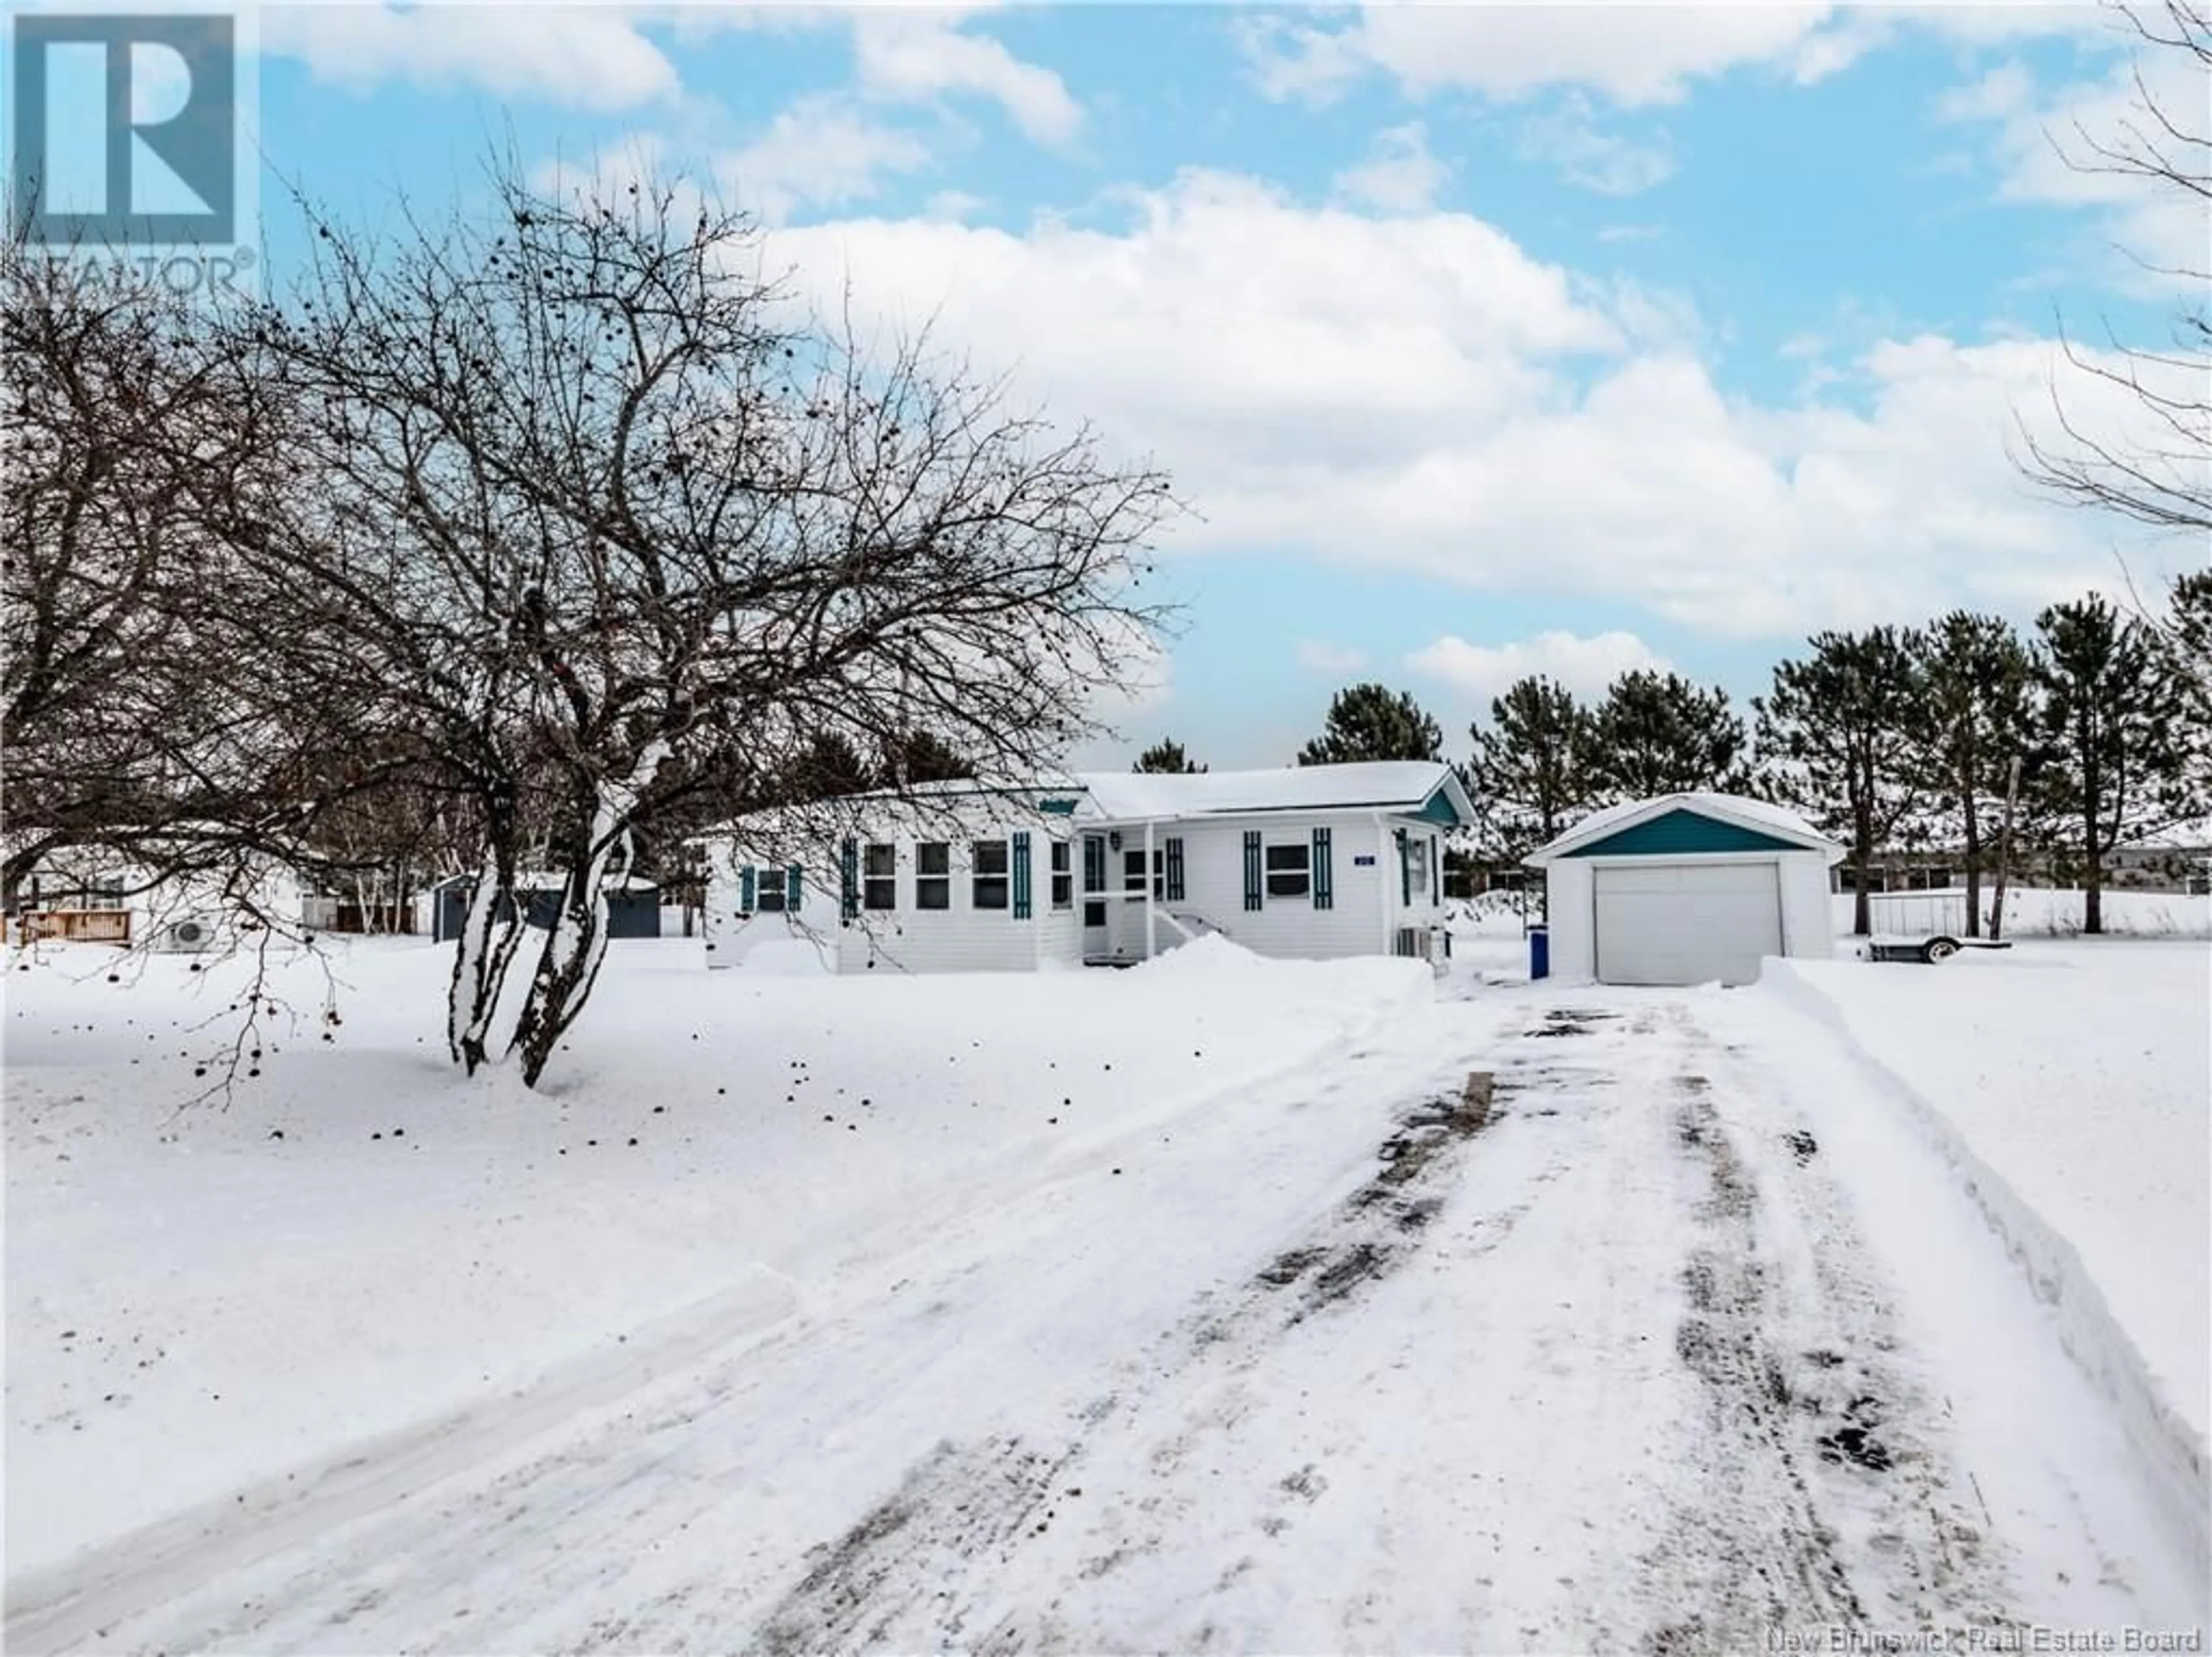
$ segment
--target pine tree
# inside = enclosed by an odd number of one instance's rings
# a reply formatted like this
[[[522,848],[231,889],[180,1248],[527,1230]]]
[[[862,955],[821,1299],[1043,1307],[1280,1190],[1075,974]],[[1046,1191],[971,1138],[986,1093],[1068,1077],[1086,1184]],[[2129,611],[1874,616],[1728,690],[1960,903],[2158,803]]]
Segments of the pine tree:
[[[1928,696],[1922,668],[1927,645],[1917,631],[1883,626],[1859,634],[1824,632],[1811,638],[1811,657],[1776,666],[1771,695],[1753,700],[1759,747],[1775,790],[1806,811],[1821,828],[1845,838],[1856,880],[1854,931],[1863,936],[1870,932],[1869,874],[1873,856],[1927,800],[1923,783],[1929,729]]]
[[[1491,724],[1469,728],[1475,746],[1471,765],[1462,773],[1477,807],[1483,855],[1504,862],[1517,862],[1526,852],[1553,839],[1589,805],[1590,789],[1587,771],[1593,737],[1593,717],[1565,687],[1540,675],[1518,680],[1491,704]]]
[[[893,787],[971,779],[975,774],[975,764],[955,752],[948,744],[927,729],[916,729],[887,743],[883,769]]]
[[[878,786],[878,779],[852,743],[842,734],[832,732],[815,734],[786,772],[781,792],[784,803],[806,803],[864,793]]]
[[[1135,773],[1203,774],[1208,770],[1207,766],[1190,762],[1182,743],[1171,739],[1164,739],[1143,752],[1132,767]]]
[[[1988,812],[2004,799],[2013,764],[2027,764],[2035,738],[2036,704],[2032,658],[2009,624],[1999,618],[1955,611],[1937,621],[1924,638],[1922,673],[1928,734],[1926,784],[1940,808],[1954,815],[1960,832],[1968,895],[1966,927],[1969,936],[1981,935],[1980,887]]]
[[[1394,693],[1377,683],[1357,684],[1338,693],[1331,703],[1322,735],[1306,744],[1297,758],[1299,765],[1401,760],[1441,760],[1443,736],[1437,722],[1420,709],[1408,692]]]
[[[2184,739],[2187,750],[2185,811],[2197,816],[2212,812],[2212,570],[2185,574],[2172,583],[2167,612],[2159,629],[2176,692],[2176,704],[2185,724]]]
[[[1592,797],[1611,802],[1681,792],[1739,790],[1744,784],[1745,727],[1722,689],[1701,690],[1677,674],[1636,669],[1616,679],[1593,717],[1588,775]]]
[[[2037,618],[2043,648],[2039,670],[2045,693],[2045,734],[2054,752],[2041,791],[2054,813],[2077,836],[2069,847],[2081,856],[2085,891],[2084,931],[2100,935],[2104,861],[2115,846],[2185,814],[2189,744],[2181,723],[2170,716],[2176,695],[2169,660],[2148,624],[2121,617],[2107,601],[2094,594],[2081,600],[2048,607]]]

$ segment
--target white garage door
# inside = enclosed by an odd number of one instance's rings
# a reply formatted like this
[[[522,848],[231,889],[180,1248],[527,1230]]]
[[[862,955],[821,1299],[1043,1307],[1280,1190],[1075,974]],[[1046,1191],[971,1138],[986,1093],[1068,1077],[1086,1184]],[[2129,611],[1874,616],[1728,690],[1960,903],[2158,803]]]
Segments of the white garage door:
[[[1772,862],[1724,863],[1684,862],[1642,866],[1601,866],[1595,869],[1596,976],[1601,982],[1626,984],[1745,984],[1757,979],[1761,956],[1782,953],[1778,866]]]

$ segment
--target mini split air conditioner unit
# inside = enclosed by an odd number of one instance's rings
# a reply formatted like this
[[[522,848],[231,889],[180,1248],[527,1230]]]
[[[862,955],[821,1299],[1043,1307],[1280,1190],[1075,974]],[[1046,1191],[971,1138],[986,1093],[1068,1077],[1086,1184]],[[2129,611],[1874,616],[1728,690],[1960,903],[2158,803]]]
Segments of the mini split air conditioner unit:
[[[202,953],[213,947],[216,941],[215,928],[210,921],[201,917],[187,917],[164,923],[156,932],[153,945],[155,953]]]

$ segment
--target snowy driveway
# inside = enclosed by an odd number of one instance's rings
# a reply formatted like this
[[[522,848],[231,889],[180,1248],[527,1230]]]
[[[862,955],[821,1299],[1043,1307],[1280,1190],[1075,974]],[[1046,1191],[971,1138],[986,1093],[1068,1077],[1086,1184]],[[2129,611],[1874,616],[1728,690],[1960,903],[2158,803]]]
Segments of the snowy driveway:
[[[813,1285],[733,1264],[730,1295],[495,1410],[428,1423],[362,1457],[280,1479],[12,1587],[9,1646],[304,1651],[817,1649],[1749,1649],[1813,1625],[2171,1624],[2197,1593],[2135,1534],[2141,1515],[2089,1411],[2052,1418],[2029,1518],[1989,1495],[1965,1454],[1987,1434],[1954,1417],[1942,1369],[1909,1341],[1849,1195],[1782,1075],[1714,995],[1540,994],[1441,1002],[1290,1081],[1136,1131],[893,1254]],[[2006,1364],[2054,1397],[2073,1385],[2023,1295]],[[1495,1077],[1486,1118],[1462,1106],[1470,1070]],[[2018,1288],[1992,1253],[1989,1294]]]

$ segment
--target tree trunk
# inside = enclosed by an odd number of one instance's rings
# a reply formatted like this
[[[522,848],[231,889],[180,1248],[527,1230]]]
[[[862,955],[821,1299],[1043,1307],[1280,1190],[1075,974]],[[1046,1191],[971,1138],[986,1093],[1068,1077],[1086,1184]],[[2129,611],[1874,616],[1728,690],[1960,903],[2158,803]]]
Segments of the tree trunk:
[[[2101,917],[2102,861],[2103,849],[2098,842],[2096,824],[2093,816],[2086,823],[2086,844],[2084,933],[2092,935],[2102,935]]]
[[[514,864],[506,840],[511,827],[494,826],[491,846],[483,853],[459,937],[448,995],[448,1042],[452,1057],[471,1076],[489,1056],[491,1024],[511,961],[521,939],[522,918],[514,893]]]
[[[2009,764],[2004,815],[2001,830],[1994,904],[1990,921],[1990,936],[1992,942],[2002,940],[2013,841],[2014,824],[2021,773],[2021,758],[2015,752]]]
[[[1969,938],[1979,938],[1981,934],[1979,896],[1981,851],[1978,808],[1970,783],[1965,799],[1963,825],[1964,829],[1968,906],[1966,930]]]
[[[1871,852],[1863,841],[1854,846],[1851,862],[1855,879],[1853,931],[1855,935],[1862,937],[1869,935],[1871,931],[1869,883],[1870,870]]]
[[[558,911],[553,916],[516,1027],[512,1048],[520,1055],[525,1085],[534,1087],[586,1001],[604,954],[609,919],[602,858],[595,860],[586,853],[572,857]]]
[[[2102,810],[2104,789],[2099,744],[2102,730],[2088,722],[2086,714],[2080,728],[2083,752],[2082,806],[2085,896],[2084,931],[2088,935],[2101,935],[2102,847],[2100,843],[2099,821]]]

